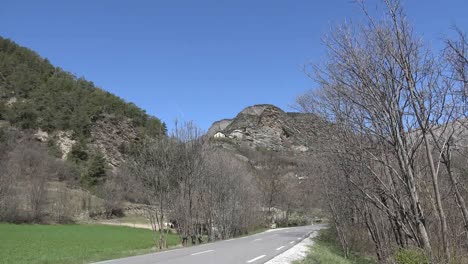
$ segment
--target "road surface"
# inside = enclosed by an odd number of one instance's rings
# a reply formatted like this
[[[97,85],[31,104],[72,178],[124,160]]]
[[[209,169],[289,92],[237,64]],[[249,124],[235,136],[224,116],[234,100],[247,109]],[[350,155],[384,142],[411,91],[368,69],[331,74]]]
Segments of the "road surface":
[[[275,229],[250,236],[227,240],[190,247],[171,250],[158,253],[149,254],[113,260],[97,262],[101,264],[154,264],[158,263],[177,264],[226,264],[249,263],[255,264],[264,263],[294,246],[308,236],[311,232],[323,228],[323,225],[308,226],[280,229]]]

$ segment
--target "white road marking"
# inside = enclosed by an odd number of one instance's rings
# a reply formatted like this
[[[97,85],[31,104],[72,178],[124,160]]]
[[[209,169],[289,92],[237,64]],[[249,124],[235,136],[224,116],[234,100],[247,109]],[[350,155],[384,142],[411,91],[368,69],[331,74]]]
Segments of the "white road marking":
[[[236,239],[227,239],[229,240],[225,240],[225,242],[232,241]]]
[[[280,250],[286,246],[282,246],[278,248],[275,250]]]
[[[246,263],[250,263],[255,262],[255,261],[265,257],[267,255],[262,255],[258,257],[257,257],[246,262]]]
[[[295,242],[295,241],[291,241],[290,244],[296,243]]]
[[[208,250],[206,251],[201,252],[190,254],[193,256],[206,253],[212,252],[215,250]]]
[[[254,240],[253,241],[253,242],[263,240],[261,239],[256,239]]]
[[[301,240],[303,238],[299,237],[298,236],[297,240]]]

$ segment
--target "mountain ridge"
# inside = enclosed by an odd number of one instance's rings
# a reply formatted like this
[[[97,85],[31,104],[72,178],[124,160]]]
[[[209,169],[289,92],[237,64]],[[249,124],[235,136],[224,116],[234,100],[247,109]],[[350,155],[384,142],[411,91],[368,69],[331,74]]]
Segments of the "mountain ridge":
[[[216,141],[221,145],[230,144],[247,146],[254,149],[263,149],[272,151],[301,152],[307,152],[313,146],[317,130],[322,121],[316,115],[296,112],[286,112],[274,105],[270,104],[258,104],[246,107],[242,110],[233,119],[224,119],[214,122],[212,126],[208,129],[207,136]]]

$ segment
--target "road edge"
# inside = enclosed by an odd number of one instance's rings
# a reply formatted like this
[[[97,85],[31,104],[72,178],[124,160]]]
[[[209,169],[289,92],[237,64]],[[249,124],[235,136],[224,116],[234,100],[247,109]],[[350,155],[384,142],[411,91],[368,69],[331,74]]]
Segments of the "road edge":
[[[265,264],[289,264],[295,261],[297,261],[305,258],[309,252],[310,248],[315,242],[313,239],[318,236],[320,230],[328,228],[325,224],[317,229],[312,231],[305,235],[301,241],[292,247],[278,255],[277,255],[265,262]]]

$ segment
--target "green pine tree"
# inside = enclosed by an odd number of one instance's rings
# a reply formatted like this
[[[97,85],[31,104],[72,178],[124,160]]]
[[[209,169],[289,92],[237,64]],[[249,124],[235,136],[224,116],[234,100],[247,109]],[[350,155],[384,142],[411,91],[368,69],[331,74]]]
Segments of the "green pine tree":
[[[89,160],[87,166],[87,168],[84,181],[90,186],[95,186],[101,183],[105,180],[106,172],[106,161],[104,157],[101,153],[97,153],[92,156]]]

